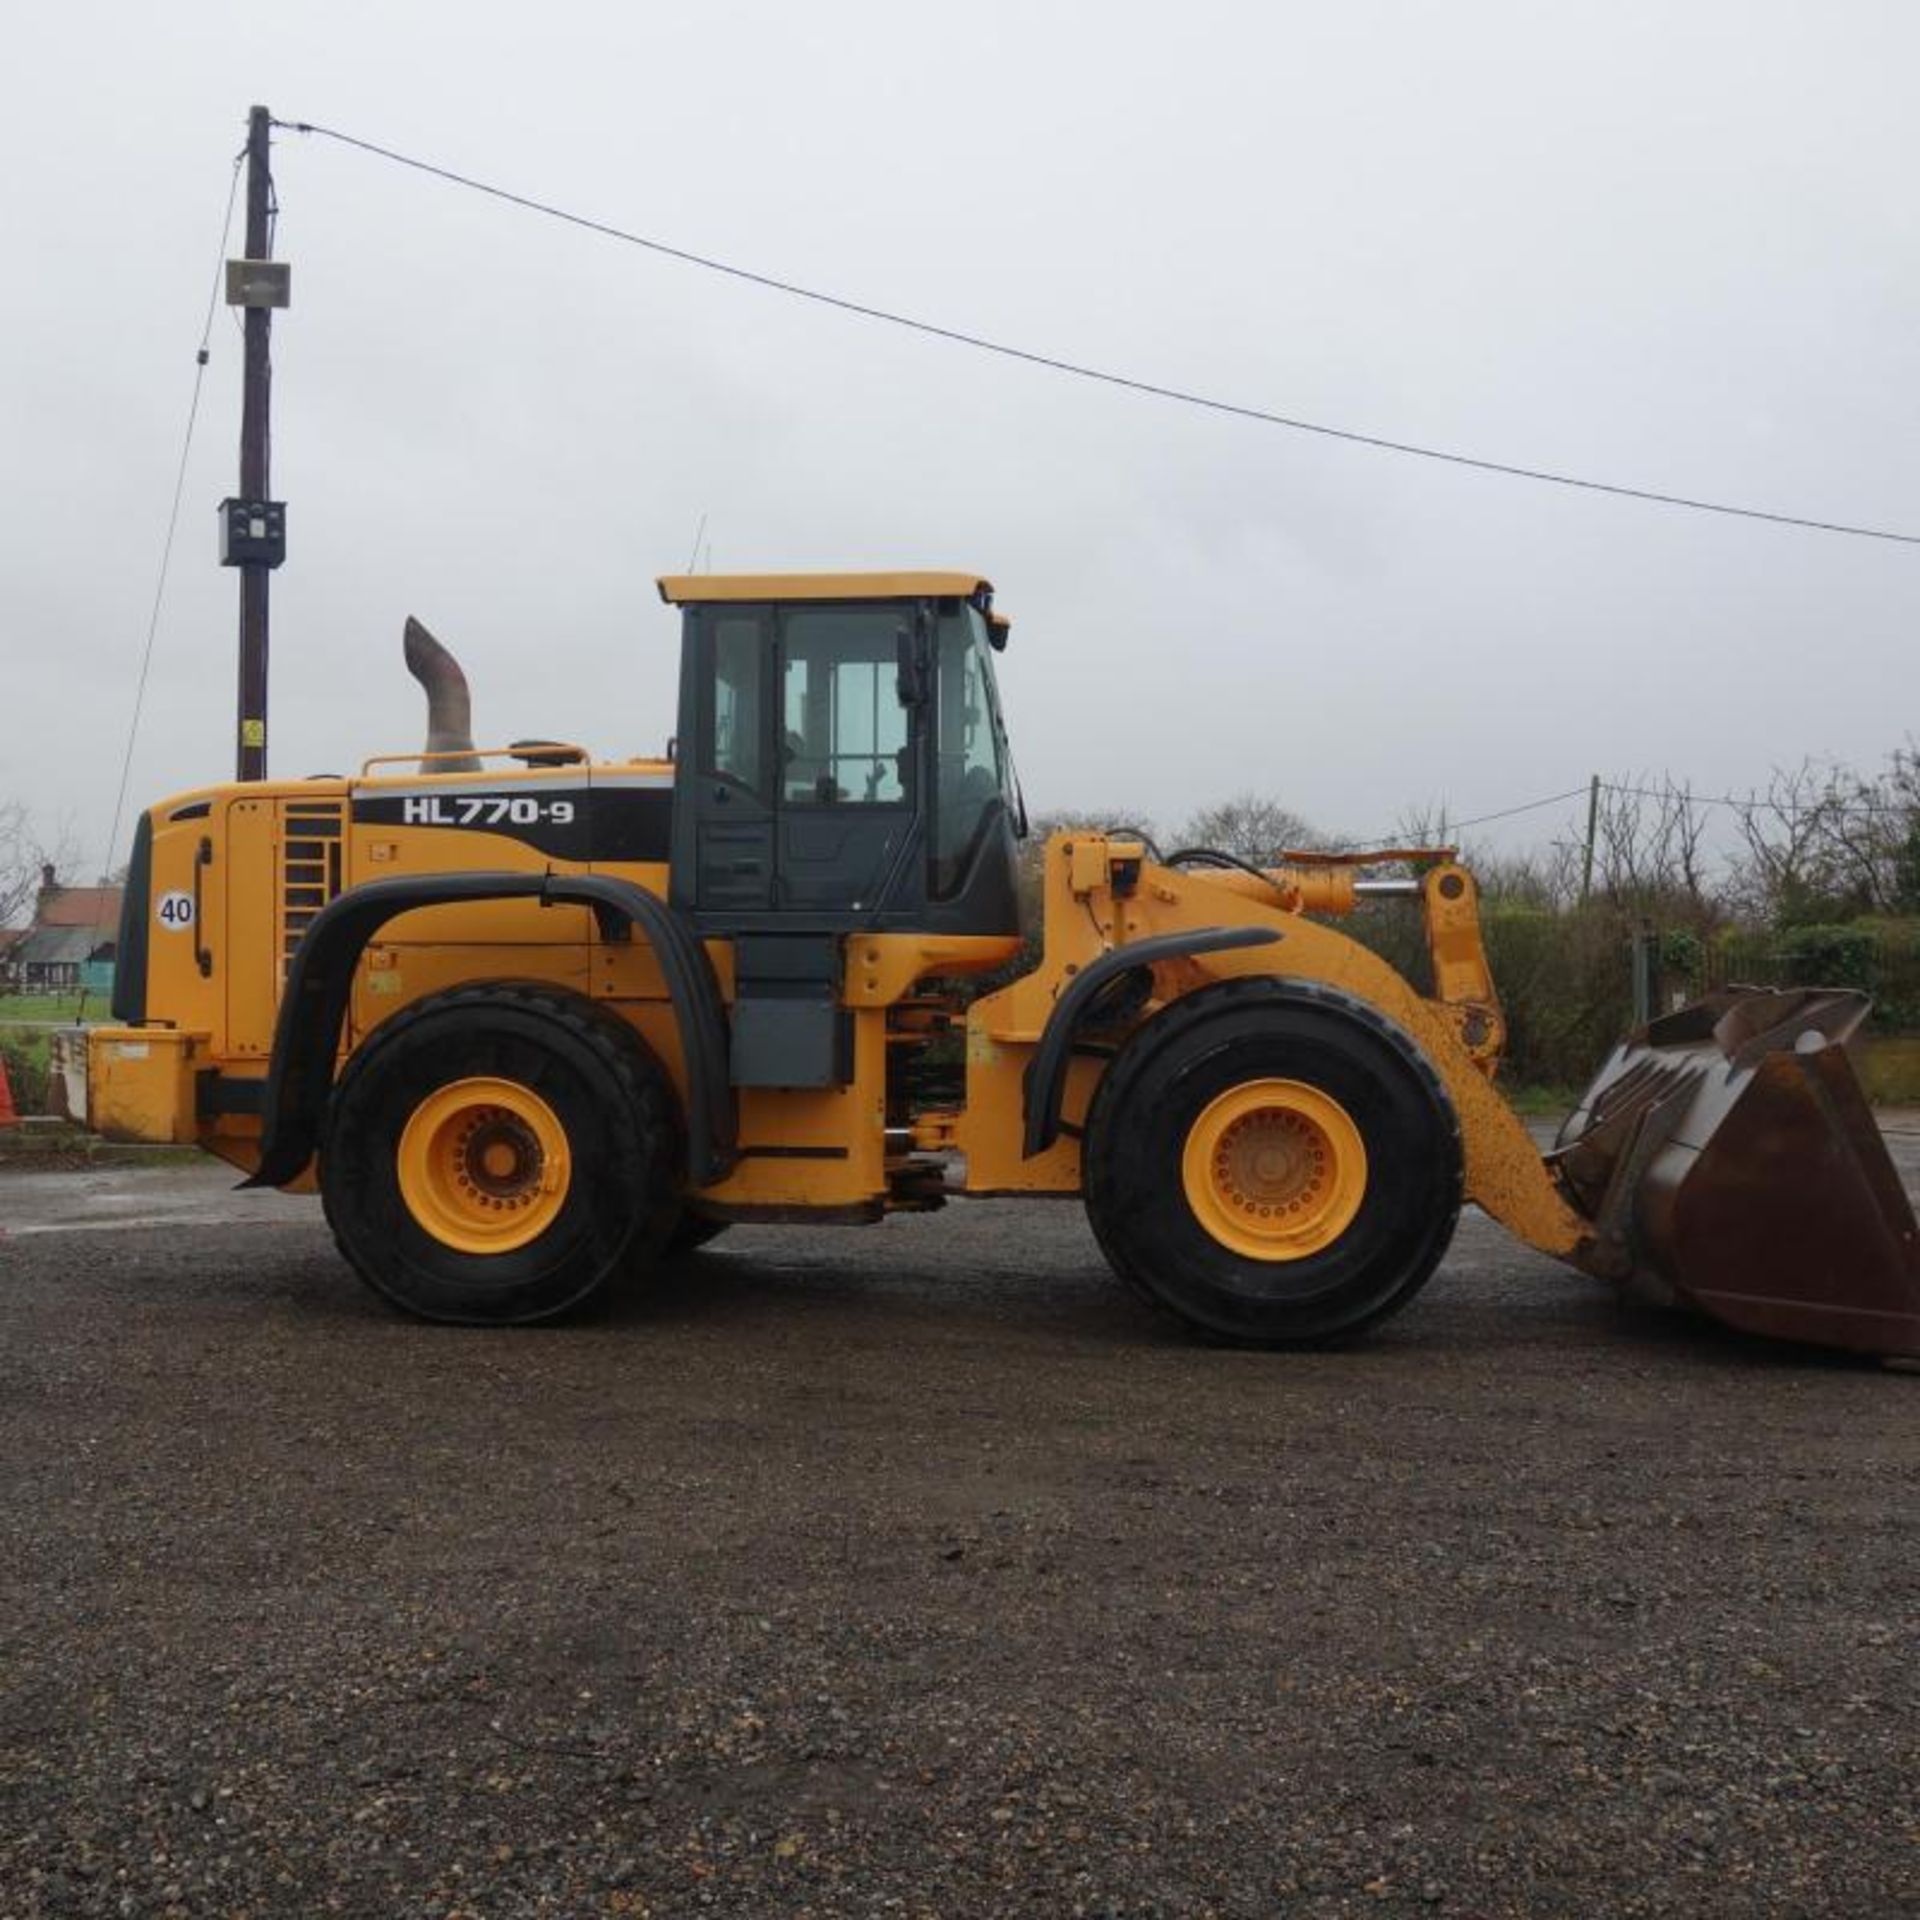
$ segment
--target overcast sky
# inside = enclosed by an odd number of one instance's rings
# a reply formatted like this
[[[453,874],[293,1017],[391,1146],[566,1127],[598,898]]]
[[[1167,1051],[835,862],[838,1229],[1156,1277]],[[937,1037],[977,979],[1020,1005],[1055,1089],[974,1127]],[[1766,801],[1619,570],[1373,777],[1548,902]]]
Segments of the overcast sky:
[[[1009,5],[205,4],[16,10],[0,97],[7,509],[0,553],[0,784],[102,861],[233,154],[255,100],[681,245],[966,330],[1281,412],[1630,484],[1920,532],[1919,8],[1900,3]],[[951,564],[989,573],[1016,627],[1001,678],[1030,804],[1181,818],[1239,788],[1271,793],[1329,829],[1378,834],[1410,803],[1488,812],[1608,774],[1660,771],[1740,792],[1809,753],[1872,766],[1914,730],[1920,549],[1718,519],[1409,461],[1103,389],[798,303],[582,234],[322,141],[279,135],[274,158],[295,306],[276,321],[274,492],[289,501],[291,558],[273,582],[272,771],[338,771],[420,741],[422,700],[400,664],[402,620],[419,614],[466,662],[482,740],[537,734],[655,752],[671,729],[677,629],[652,580],[686,566],[703,515],[716,569]],[[231,772],[236,577],[215,565],[215,503],[235,486],[239,334],[221,310],[132,777],[136,805]],[[1564,832],[1571,806],[1495,830],[1502,845]]]

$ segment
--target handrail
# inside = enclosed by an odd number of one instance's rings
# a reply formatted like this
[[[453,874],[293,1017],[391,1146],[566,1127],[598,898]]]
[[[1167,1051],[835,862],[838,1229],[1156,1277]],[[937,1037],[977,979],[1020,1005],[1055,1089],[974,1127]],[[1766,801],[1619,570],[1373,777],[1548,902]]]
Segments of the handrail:
[[[498,748],[461,748],[428,752],[419,750],[371,756],[363,761],[360,772],[364,778],[376,767],[446,759],[511,758],[525,761],[536,752],[542,761],[553,760],[569,764],[589,764],[591,757],[587,749],[574,743],[540,741],[518,743]],[[426,777],[470,775],[471,769],[421,769]]]

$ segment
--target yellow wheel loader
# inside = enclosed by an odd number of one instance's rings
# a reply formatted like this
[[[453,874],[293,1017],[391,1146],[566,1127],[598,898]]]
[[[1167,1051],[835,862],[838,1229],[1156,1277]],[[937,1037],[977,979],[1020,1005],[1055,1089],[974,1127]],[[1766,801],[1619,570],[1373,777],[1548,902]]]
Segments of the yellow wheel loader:
[[[1015,863],[1025,818],[997,698],[993,658],[1008,636],[986,580],[964,572],[665,578],[683,626],[677,735],[665,757],[605,762],[553,741],[475,750],[457,667],[419,630],[408,659],[430,686],[430,753],[370,761],[358,777],[226,785],[175,796],[141,818],[120,937],[113,1024],[89,1037],[87,1118],[111,1137],[198,1142],[267,1186],[317,1185],[346,1259],[392,1303],[435,1320],[516,1324],[557,1315],[739,1221],[867,1222],[962,1195],[1079,1196],[1118,1275],[1209,1338],[1261,1347],[1347,1339],[1405,1304],[1435,1271],[1467,1200],[1537,1249],[1746,1330],[1882,1354],[1920,1352],[1920,1265],[1914,1217],[1841,1049],[1866,1003],[1847,993],[1732,992],[1655,1022],[1615,1053],[1553,1151],[1543,1154],[1495,1089],[1504,1025],[1480,938],[1475,880],[1445,849],[1292,857],[1269,871],[1199,848],[1161,856],[1135,833],[1059,832],[1045,845],[1041,922],[1023,939]],[[1421,990],[1333,924],[1371,894],[1396,892],[1422,917],[1432,977]]]

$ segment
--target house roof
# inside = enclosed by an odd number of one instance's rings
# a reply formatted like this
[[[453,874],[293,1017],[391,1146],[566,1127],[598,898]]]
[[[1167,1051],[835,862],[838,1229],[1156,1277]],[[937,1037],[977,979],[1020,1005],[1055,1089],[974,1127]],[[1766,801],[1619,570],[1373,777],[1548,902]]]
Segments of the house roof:
[[[26,936],[14,950],[11,957],[20,967],[84,963],[96,955],[110,952],[114,943],[110,936],[104,937],[96,928],[83,927],[38,927],[27,930]]]
[[[4,957],[13,948],[24,940],[29,930],[22,928],[8,928],[0,927],[0,957]]]
[[[116,886],[60,887],[42,890],[34,922],[38,927],[102,929],[109,936],[117,926],[123,888]]]

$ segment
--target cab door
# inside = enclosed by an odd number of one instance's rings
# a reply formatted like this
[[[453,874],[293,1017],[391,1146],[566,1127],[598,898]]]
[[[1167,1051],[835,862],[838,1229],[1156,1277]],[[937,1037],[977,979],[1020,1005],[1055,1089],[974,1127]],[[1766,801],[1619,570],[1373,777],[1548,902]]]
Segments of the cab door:
[[[912,714],[901,698],[901,649],[910,632],[911,611],[898,603],[789,604],[779,608],[775,652],[779,680],[777,761],[775,902],[782,910],[799,914],[869,914],[883,902],[901,905],[901,882],[916,880],[918,781]]]

